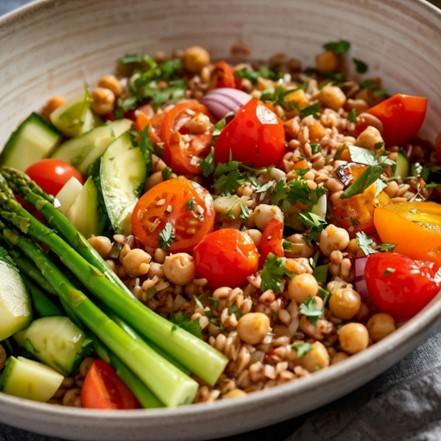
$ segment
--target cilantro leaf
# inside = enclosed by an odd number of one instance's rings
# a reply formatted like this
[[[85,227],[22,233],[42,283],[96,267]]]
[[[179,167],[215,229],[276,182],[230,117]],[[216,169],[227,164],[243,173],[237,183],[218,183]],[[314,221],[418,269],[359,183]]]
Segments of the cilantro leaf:
[[[366,63],[359,59],[355,58],[353,58],[353,61],[356,67],[356,71],[361,74],[366,73],[368,70],[368,66]]]
[[[231,160],[227,163],[219,163],[216,167],[214,172],[215,176],[220,176],[215,180],[214,185],[217,194],[224,195],[233,194],[236,189],[242,185],[246,181],[239,169],[240,162]]]
[[[214,148],[212,148],[209,154],[202,160],[200,166],[201,164],[202,173],[204,177],[208,177],[209,175],[213,174],[215,170],[214,155]]]
[[[270,79],[275,81],[279,78],[279,74],[276,72],[270,69],[266,66],[262,66],[260,69],[256,70],[247,66],[233,73],[238,79],[248,79],[253,84],[257,84],[258,78]]]
[[[336,41],[332,41],[324,44],[323,47],[326,50],[332,51],[333,53],[337,55],[341,55],[347,52],[349,49],[351,45],[349,41],[343,40],[340,40]]]
[[[380,251],[389,252],[393,251],[396,247],[397,244],[389,243],[382,243],[384,244],[377,245],[376,249]]]
[[[323,308],[317,308],[316,300],[312,296],[308,296],[303,303],[299,306],[299,313],[307,317],[313,326],[316,326],[318,320],[323,314]]]
[[[161,249],[166,250],[170,247],[173,242],[175,238],[175,231],[171,223],[167,221],[164,227],[159,234],[159,245]]]
[[[290,271],[285,268],[286,263],[286,259],[276,256],[270,252],[265,261],[263,269],[261,275],[261,290],[264,291],[270,289],[277,293],[281,292],[281,284],[284,276],[293,277],[293,275]]]
[[[194,210],[194,197],[191,197],[188,201],[185,207],[185,210]]]
[[[318,233],[324,229],[327,224],[326,220],[312,212],[299,212],[299,217],[302,222],[310,231],[309,235],[306,239],[309,243],[313,243],[316,241]]]
[[[325,264],[314,267],[313,271],[313,275],[319,284],[320,283],[326,283],[328,275],[329,266],[328,264]]]
[[[358,194],[362,194],[369,186],[378,180],[383,173],[383,167],[379,165],[374,165],[368,167],[357,179],[354,183],[349,186],[340,196],[341,199],[345,199]]]
[[[297,357],[300,358],[302,357],[311,351],[312,347],[313,346],[309,343],[307,342],[304,342],[300,343],[296,343],[291,346],[291,348],[295,350],[297,354]]]
[[[299,114],[301,119],[303,119],[310,115],[312,115],[315,119],[319,119],[320,106],[318,102],[316,102],[304,108],[300,109]]]
[[[369,255],[377,252],[375,248],[376,244],[372,238],[371,238],[363,232],[357,232],[356,235],[356,242],[365,255]]]
[[[357,113],[355,109],[350,109],[352,110],[348,113],[348,117],[347,117],[350,122],[356,124],[357,122]]]
[[[197,320],[191,320],[184,312],[178,312],[170,317],[171,321],[176,325],[184,329],[199,338],[202,338],[202,333],[199,321]]]

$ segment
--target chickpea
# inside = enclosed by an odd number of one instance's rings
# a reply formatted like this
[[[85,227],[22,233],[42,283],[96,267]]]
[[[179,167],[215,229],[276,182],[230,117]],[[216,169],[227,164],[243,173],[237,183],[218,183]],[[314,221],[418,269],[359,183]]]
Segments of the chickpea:
[[[332,357],[331,361],[331,365],[337,364],[338,363],[348,358],[349,358],[348,354],[347,354],[343,352],[338,352]]]
[[[370,338],[375,342],[379,341],[395,331],[396,327],[394,318],[388,314],[384,313],[378,313],[371,316],[367,323],[367,327],[369,334]]]
[[[259,247],[261,242],[262,237],[262,233],[260,230],[256,229],[249,229],[244,232],[249,235],[257,247]]]
[[[198,113],[185,124],[185,126],[191,134],[200,134],[204,133],[212,127],[213,125],[210,120],[210,118],[206,115],[202,113]]]
[[[166,257],[163,266],[164,274],[167,279],[171,282],[177,285],[183,286],[189,284],[195,277],[195,267],[194,260],[192,256],[186,253],[177,253]]]
[[[237,326],[237,331],[240,339],[246,343],[254,345],[262,342],[264,338],[268,333],[270,329],[270,322],[269,317],[262,313],[257,312],[255,313],[248,313],[242,316],[239,320]]]
[[[339,69],[339,60],[337,56],[332,51],[328,50],[321,53],[316,56],[316,69],[320,72],[329,72],[329,71],[333,72]]]
[[[115,102],[115,96],[113,92],[109,89],[101,87],[97,87],[92,91],[91,96],[92,101],[91,108],[94,113],[98,115],[105,115],[110,113],[113,111]]]
[[[381,145],[384,141],[380,132],[378,129],[372,126],[368,126],[364,131],[360,133],[356,140],[356,145],[370,150],[374,150],[379,148],[374,146]]]
[[[247,396],[247,394],[245,391],[236,388],[231,390],[224,395],[223,394],[223,398],[227,399],[238,398]]]
[[[119,97],[122,93],[123,91],[123,87],[120,81],[115,76],[111,74],[108,74],[101,77],[98,83],[98,86],[104,88],[108,89],[112,91],[115,97]]]
[[[359,294],[354,290],[350,287],[343,287],[345,288],[340,288],[332,292],[328,304],[329,308],[333,315],[339,318],[346,320],[352,319],[358,312],[360,308],[361,302],[361,298]]]
[[[320,92],[319,96],[319,100],[323,105],[332,109],[337,110],[343,107],[346,101],[346,97],[343,91],[339,87],[335,86],[325,86]]]
[[[289,281],[288,286],[288,294],[291,300],[295,300],[299,304],[303,303],[309,296],[313,297],[317,294],[318,290],[318,284],[315,278],[312,274],[307,273],[303,273],[295,276]]]
[[[149,273],[151,257],[148,253],[141,249],[135,248],[127,252],[122,259],[123,268],[126,274],[130,277],[138,277],[145,274]]]
[[[363,325],[359,323],[351,322],[341,327],[338,332],[339,340],[342,349],[346,352],[352,355],[362,351],[368,347],[369,343],[369,334],[367,328]]]
[[[109,238],[104,236],[93,236],[88,239],[88,241],[92,246],[100,255],[102,258],[106,259],[109,255],[111,251],[112,247],[112,244]]]
[[[306,354],[299,359],[299,363],[303,368],[312,373],[320,369],[327,368],[330,364],[330,359],[329,354],[325,346],[320,342],[314,342],[311,346],[311,350]]]
[[[207,50],[199,46],[191,46],[184,51],[183,57],[184,65],[186,70],[193,73],[199,73],[206,66],[210,63],[210,56]]]
[[[283,224],[283,219],[284,219],[282,210],[277,206],[274,205],[260,204],[254,210],[251,216],[257,228],[262,231],[268,223],[268,222],[274,218],[279,219]]]
[[[95,359],[91,357],[86,357],[81,363],[79,368],[79,372],[82,377],[85,377],[95,360]]]
[[[321,232],[320,237],[319,246],[321,251],[325,256],[329,256],[333,250],[338,250],[343,251],[348,245],[350,240],[349,233],[345,229],[337,227],[331,223]]]
[[[66,406],[81,407],[81,396],[80,388],[73,388],[68,390],[67,390],[63,397],[62,402],[63,405]]]
[[[48,119],[53,112],[64,104],[66,103],[66,99],[64,97],[58,96],[54,96],[47,101],[43,107],[40,112],[42,116]]]

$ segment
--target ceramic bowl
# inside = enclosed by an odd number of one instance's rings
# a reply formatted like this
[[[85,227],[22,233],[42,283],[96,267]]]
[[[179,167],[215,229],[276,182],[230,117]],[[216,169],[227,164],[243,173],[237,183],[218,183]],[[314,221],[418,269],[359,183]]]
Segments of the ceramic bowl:
[[[40,108],[47,98],[55,94],[73,95],[85,82],[93,85],[99,76],[112,70],[116,59],[126,53],[166,51],[201,43],[217,58],[229,56],[232,45],[248,47],[252,59],[264,59],[278,51],[301,59],[304,66],[313,65],[315,55],[326,41],[344,39],[352,42],[351,55],[369,63],[371,75],[380,75],[387,91],[428,96],[431,103],[422,134],[434,142],[441,112],[441,12],[425,1],[371,0],[307,0],[226,0],[221,2],[212,0],[129,0],[41,0],[0,19],[0,62],[2,80],[0,84],[0,142],[2,146],[14,127],[32,110]],[[427,308],[392,335],[350,359],[299,381],[256,393],[246,398],[165,410],[108,412],[76,409],[37,403],[0,394],[0,420],[8,424],[49,435],[74,439],[113,440],[177,440],[208,439],[235,434],[281,421],[312,410],[357,388],[391,366],[422,343],[441,323],[441,299],[437,298]]]

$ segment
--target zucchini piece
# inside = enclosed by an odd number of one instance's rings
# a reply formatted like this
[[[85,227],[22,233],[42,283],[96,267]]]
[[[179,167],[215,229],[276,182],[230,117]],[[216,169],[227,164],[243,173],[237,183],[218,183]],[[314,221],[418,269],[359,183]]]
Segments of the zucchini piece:
[[[0,341],[4,340],[19,331],[27,327],[32,318],[32,310],[30,297],[18,270],[12,260],[7,253],[5,249],[0,248]]]
[[[22,171],[26,170],[28,166],[37,161],[48,157],[60,143],[62,136],[54,127],[36,113],[32,113],[29,117],[24,120],[12,134],[7,142],[3,151],[0,156],[0,166],[8,166],[13,167]]]
[[[68,317],[62,316],[48,316],[34,320],[28,328],[14,335],[14,339],[20,346],[25,348],[33,357],[66,376],[71,375],[78,367],[88,350],[91,343],[82,330],[77,327]]]
[[[130,119],[121,119],[102,126],[97,127],[79,137],[71,139],[62,144],[59,148],[54,151],[51,157],[62,160],[71,164],[78,169],[81,174],[85,175],[89,173],[89,169],[96,160],[103,155],[108,146],[119,136],[130,129],[133,123]]]
[[[64,377],[53,369],[41,363],[22,357],[18,357],[10,356],[0,379],[0,391],[7,394],[42,402],[47,402],[55,393],[63,382]]]
[[[99,205],[98,192],[92,177],[89,177],[86,181],[77,197],[68,210],[66,216],[87,239],[93,235],[101,235],[103,232],[108,222],[107,217]]]
[[[55,199],[58,200],[59,204],[58,208],[65,216],[73,204],[83,189],[83,185],[75,177],[71,177],[57,194]]]
[[[64,104],[51,113],[50,118],[52,123],[60,132],[69,137],[77,137],[89,131],[95,127],[100,123],[100,119],[91,111],[90,106],[91,101],[88,90],[86,88],[84,94]]]
[[[140,194],[144,187],[147,174],[147,168],[144,155],[140,147],[133,144],[132,139],[129,133],[124,133],[113,142],[108,148],[102,157],[99,176],[100,182],[100,186],[107,214],[113,229],[115,232],[127,235],[131,233],[131,214]]]
[[[406,155],[401,151],[400,150],[397,154],[396,161],[396,165],[395,169],[394,176],[398,178],[398,177],[404,180],[405,179],[409,176],[410,166],[410,162]]]

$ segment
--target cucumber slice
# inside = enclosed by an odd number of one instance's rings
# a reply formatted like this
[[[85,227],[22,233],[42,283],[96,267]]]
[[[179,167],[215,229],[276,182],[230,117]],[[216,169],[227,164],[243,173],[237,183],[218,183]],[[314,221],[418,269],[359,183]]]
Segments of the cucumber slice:
[[[4,249],[0,247],[0,341],[27,327],[32,318],[32,309],[29,295],[21,278],[18,270],[12,260]]]
[[[55,150],[51,157],[65,161],[76,167],[82,175],[86,175],[89,171],[90,166],[100,157],[101,157],[109,145],[119,136],[130,129],[133,123],[130,119],[121,119],[102,126],[97,127],[79,137],[71,139],[62,144],[59,148]]]
[[[0,166],[9,166],[24,171],[31,164],[41,159],[48,157],[58,145],[60,143],[62,136],[54,127],[36,113],[32,113],[28,118],[21,123],[17,129],[12,134],[7,142],[3,151],[0,156]]]
[[[400,150],[397,154],[396,161],[396,165],[395,169],[394,176],[402,179],[406,179],[409,175],[410,167],[410,162],[406,155],[401,151]]]
[[[68,317],[60,316],[49,316],[34,320],[28,328],[14,335],[14,339],[20,346],[25,348],[33,357],[66,376],[70,375],[77,369],[79,364],[88,350],[91,342],[86,336]]]
[[[66,215],[70,208],[81,192],[83,188],[83,186],[75,177],[71,177],[62,188],[56,196],[56,198],[60,204],[58,208],[59,208],[62,213]]]
[[[77,137],[87,132],[95,127],[100,123],[100,119],[90,110],[90,104],[91,100],[87,88],[84,94],[64,104],[51,113],[50,118],[52,123],[60,132],[69,137]]]
[[[125,133],[112,142],[102,157],[99,177],[100,181],[100,186],[107,214],[113,229],[118,233],[127,235],[131,233],[131,214],[140,194],[144,187],[147,174],[147,168],[145,159],[140,147],[133,144],[131,137],[129,133]]]
[[[11,356],[8,360],[0,379],[0,391],[7,394],[42,402],[47,402],[55,393],[63,382],[64,377],[56,371],[41,363],[22,357],[17,357]]]
[[[93,235],[102,235],[108,221],[107,216],[99,205],[98,192],[92,177],[89,177],[86,181],[77,197],[67,212],[66,216],[87,239]]]

